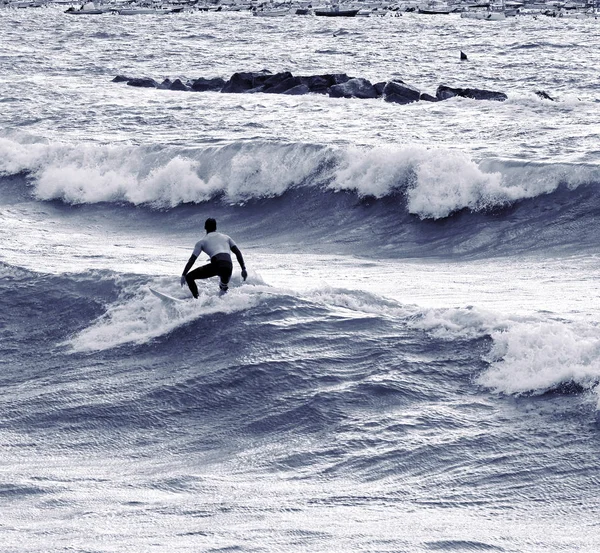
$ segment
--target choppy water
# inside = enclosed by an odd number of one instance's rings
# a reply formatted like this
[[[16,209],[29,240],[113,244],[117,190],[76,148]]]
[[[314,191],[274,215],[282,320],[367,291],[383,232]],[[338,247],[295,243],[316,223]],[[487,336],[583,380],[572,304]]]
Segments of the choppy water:
[[[411,15],[336,21],[297,17],[266,20],[243,14],[192,13],[174,17],[67,16],[58,9],[2,10],[0,21],[0,481],[0,542],[5,552],[124,551],[596,551],[599,538],[598,391],[600,377],[598,217],[598,21],[523,18],[491,22]],[[230,76],[235,71],[264,69],[304,74],[343,72],[377,81],[398,77],[431,94],[439,84],[501,90],[509,95],[504,103],[463,99],[398,106],[380,101],[142,90],[110,82],[116,74],[161,78]],[[184,298],[178,278],[207,217],[213,215],[243,250],[251,276],[243,286],[237,271],[230,294],[219,299],[215,282],[202,283],[199,301],[166,306],[150,293],[149,285]],[[540,100],[535,90],[544,90],[558,101]]]

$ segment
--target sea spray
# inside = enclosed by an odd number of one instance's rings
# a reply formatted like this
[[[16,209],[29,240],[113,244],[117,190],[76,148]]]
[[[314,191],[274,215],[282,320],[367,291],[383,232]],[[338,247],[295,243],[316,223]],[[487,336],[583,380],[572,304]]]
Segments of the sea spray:
[[[600,171],[593,166],[579,166],[576,171],[559,164],[535,165],[496,160],[484,160],[478,163],[462,152],[418,146],[336,147],[299,143],[295,144],[256,142],[203,147],[198,149],[168,147],[76,145],[62,144],[23,144],[8,138],[0,138],[0,173],[6,175],[25,173],[32,184],[35,196],[42,200],[58,199],[71,204],[111,202],[145,205],[160,209],[173,208],[181,204],[200,203],[219,198],[228,203],[238,204],[262,198],[278,197],[295,188],[309,188],[353,191],[360,197],[382,198],[399,195],[405,197],[408,212],[422,219],[442,219],[459,210],[483,211],[513,204],[521,200],[551,193],[564,182],[571,190],[600,178]]]

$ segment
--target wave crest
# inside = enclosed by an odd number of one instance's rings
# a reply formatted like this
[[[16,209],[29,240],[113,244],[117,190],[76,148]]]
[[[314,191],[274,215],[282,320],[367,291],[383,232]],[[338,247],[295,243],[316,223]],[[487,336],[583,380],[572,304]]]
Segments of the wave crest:
[[[574,189],[582,183],[600,179],[600,170],[589,166],[539,165],[492,160],[477,163],[464,153],[447,149],[430,149],[418,146],[339,147],[311,144],[293,144],[258,142],[200,147],[196,149],[161,147],[48,144],[0,136],[0,175],[28,174],[35,197],[41,200],[59,200],[72,204],[111,202],[150,206],[161,209],[176,207],[181,204],[202,203],[217,199],[236,204],[258,199],[278,197],[295,188],[304,187],[316,189],[353,192],[359,197],[383,198],[396,195],[404,195],[408,212],[422,219],[441,219],[461,210],[479,211],[502,206],[555,191],[563,183]]]

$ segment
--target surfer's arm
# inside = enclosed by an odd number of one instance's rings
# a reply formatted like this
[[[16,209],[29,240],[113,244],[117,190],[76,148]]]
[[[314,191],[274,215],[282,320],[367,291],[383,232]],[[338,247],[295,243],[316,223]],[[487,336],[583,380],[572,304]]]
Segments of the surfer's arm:
[[[232,247],[231,245],[231,250],[235,255],[237,259],[242,271],[241,272],[243,280],[246,280],[247,276],[247,273],[243,257],[241,252],[237,246],[233,245]]]
[[[195,262],[197,258],[196,254],[192,254],[189,259],[183,271],[181,278],[181,284],[183,287],[186,282],[185,278],[187,274]]]

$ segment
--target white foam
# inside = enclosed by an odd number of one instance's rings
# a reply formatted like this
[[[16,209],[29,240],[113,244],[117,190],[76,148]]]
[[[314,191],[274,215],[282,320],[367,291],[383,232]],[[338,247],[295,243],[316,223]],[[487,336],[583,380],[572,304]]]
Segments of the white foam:
[[[197,301],[190,297],[188,302],[165,303],[153,295],[146,286],[131,297],[108,306],[106,313],[91,325],[63,344],[75,352],[100,351],[114,348],[128,344],[142,344],[147,343],[195,320],[217,313],[231,314],[251,308],[260,301],[262,286],[247,285],[242,288],[233,288],[226,296],[219,296],[214,285],[199,288],[200,296]],[[181,290],[171,289],[162,282],[153,285],[175,297],[183,297]]]
[[[382,147],[367,149],[352,148],[348,150],[332,185],[336,189],[353,189],[360,195],[371,195],[379,198],[405,189],[410,212],[423,218],[442,218],[459,209],[468,208],[475,210],[492,205],[513,200],[520,195],[509,189],[503,189],[501,174],[497,172],[487,173],[481,170],[474,161],[465,154],[457,151],[441,149],[430,149],[420,146]]]
[[[22,143],[6,137],[0,139],[0,174],[29,173],[37,197],[44,200],[60,199],[69,203],[124,202],[135,204],[150,204],[157,207],[173,207],[182,203],[204,202],[219,195],[234,204],[257,198],[280,196],[289,189],[300,186],[327,186],[334,190],[350,190],[361,196],[383,197],[394,194],[405,193],[409,212],[423,218],[440,219],[462,209],[480,210],[552,192],[563,182],[572,188],[600,177],[600,169],[590,166],[528,165],[492,160],[477,163],[466,154],[455,150],[417,146],[395,146],[364,148],[259,142],[200,148],[196,150],[161,149],[120,145],[114,146]]]
[[[415,165],[428,157],[428,151],[422,147],[408,147],[400,148],[390,147],[363,148],[353,147],[348,148],[341,159],[330,187],[337,190],[354,190],[360,195],[369,195],[380,198],[400,190],[405,183],[411,179]]]
[[[492,333],[494,344],[489,356],[490,366],[478,379],[479,383],[495,391],[509,394],[532,393],[542,393],[556,388],[562,384],[573,382],[585,388],[591,389],[600,382],[600,337],[597,327],[587,324],[562,321],[530,321],[526,323],[515,323],[505,330]]]
[[[439,339],[452,341],[458,339],[475,339],[490,335],[494,332],[506,329],[510,323],[510,320],[490,311],[470,306],[462,308],[433,308],[421,310],[413,319],[411,325],[415,328],[426,331],[433,336]]]
[[[440,219],[465,208],[475,211],[498,206],[552,192],[563,182],[573,189],[583,183],[599,178],[600,174],[597,168],[584,166],[570,167],[559,165],[512,164],[498,160],[478,164],[465,153],[453,150],[415,146],[395,147],[390,146],[367,149],[351,148],[345,151],[331,186],[335,189],[356,191],[360,195],[370,195],[380,198],[405,189],[409,212],[424,218]]]
[[[48,157],[49,147],[43,143],[37,143],[29,144],[19,142],[0,136],[0,175],[10,175],[17,174],[24,171],[30,171],[35,169],[42,165],[44,159]]]
[[[161,150],[121,145],[115,146],[52,144],[22,144],[9,138],[0,138],[0,174],[7,175],[28,172],[34,186],[34,194],[41,200],[59,199],[69,203],[125,202],[135,204],[151,204],[158,207],[173,207],[181,203],[199,203],[221,194],[231,202],[240,202],[253,198],[276,196],[314,176],[329,154],[325,148],[302,145],[268,144],[239,144],[193,150],[179,151],[166,148]]]
[[[449,309],[426,309],[411,321],[412,326],[426,331],[437,338],[446,340],[473,339],[489,336],[492,340],[492,347],[484,359],[490,365],[476,378],[479,384],[497,393],[516,395],[527,393],[541,394],[565,384],[574,383],[590,390],[596,388],[600,396],[600,361],[600,336],[597,325],[584,321],[555,320],[538,316],[507,316],[469,307]]]
[[[399,317],[404,318],[414,312],[415,307],[403,305],[394,300],[361,290],[352,290],[335,288],[325,284],[318,288],[314,288],[306,292],[306,297],[311,300],[325,305],[332,313],[336,312],[345,316],[354,316]]]

